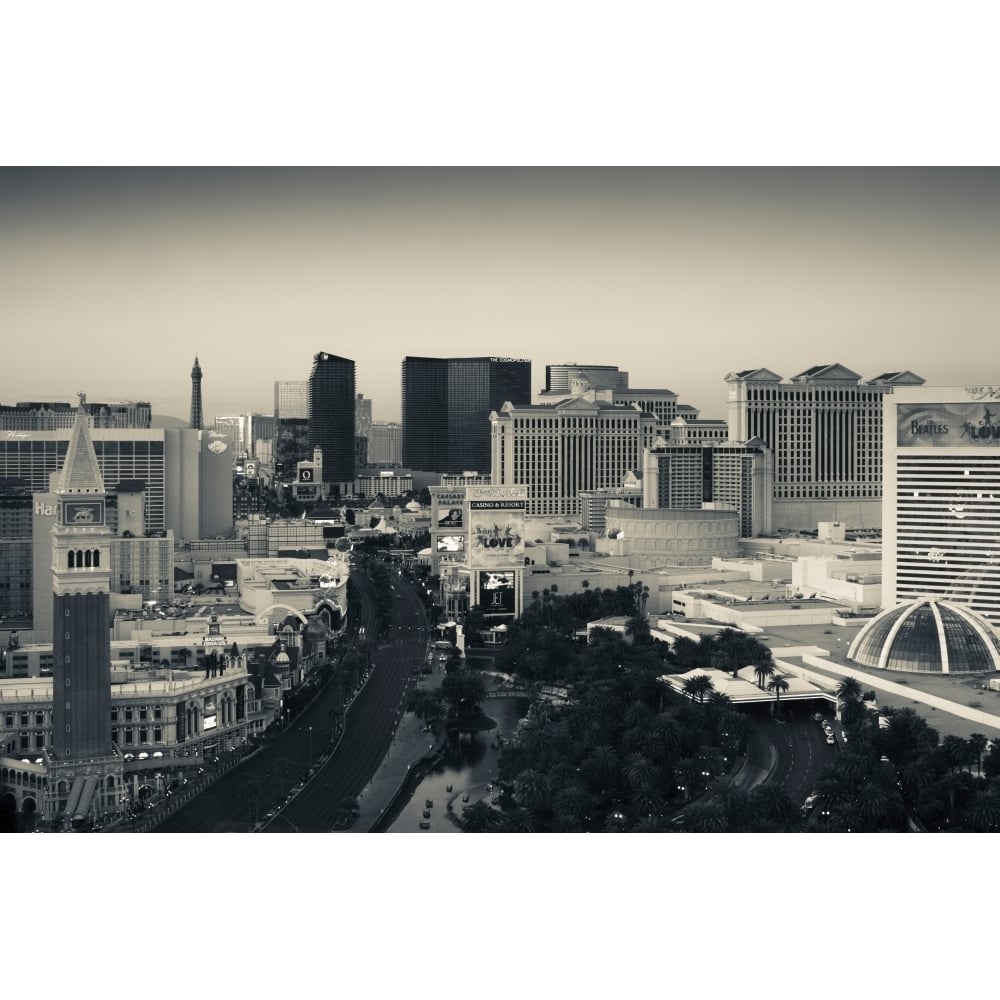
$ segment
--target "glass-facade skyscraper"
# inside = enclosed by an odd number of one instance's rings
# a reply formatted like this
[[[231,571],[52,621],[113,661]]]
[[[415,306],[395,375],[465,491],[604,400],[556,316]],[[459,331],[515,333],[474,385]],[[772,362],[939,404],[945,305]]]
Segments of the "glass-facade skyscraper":
[[[353,482],[355,475],[355,362],[326,352],[316,353],[309,381],[309,448],[322,448],[324,483],[333,484],[332,493],[339,493],[341,485]]]
[[[505,401],[524,406],[531,402],[531,361],[524,359],[485,357],[463,358],[428,358],[407,356],[402,363],[403,464],[407,467],[427,471],[443,472],[482,471],[491,467],[489,412],[500,409]]]

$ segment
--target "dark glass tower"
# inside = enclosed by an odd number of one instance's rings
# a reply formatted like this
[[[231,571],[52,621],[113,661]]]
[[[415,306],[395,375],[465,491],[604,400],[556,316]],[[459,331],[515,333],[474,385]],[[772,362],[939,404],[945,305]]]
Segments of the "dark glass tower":
[[[509,401],[518,405],[529,405],[531,401],[531,364],[529,360],[484,357],[472,358],[433,358],[405,357],[402,364],[403,464],[409,468],[439,472],[485,471],[491,464],[489,413]]]
[[[342,486],[352,482],[355,477],[355,361],[321,352],[315,355],[308,388],[309,416],[309,448],[322,448],[323,482],[332,485],[332,492],[339,493]]]
[[[190,428],[202,430],[203,422],[202,396],[201,391],[202,372],[197,355],[191,373],[192,386]]]

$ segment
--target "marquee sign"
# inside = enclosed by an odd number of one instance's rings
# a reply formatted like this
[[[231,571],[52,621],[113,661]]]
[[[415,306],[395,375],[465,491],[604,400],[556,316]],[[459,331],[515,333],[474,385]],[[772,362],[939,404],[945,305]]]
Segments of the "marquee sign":
[[[522,499],[498,499],[494,500],[475,500],[469,502],[470,542],[470,565],[482,566],[523,563],[525,544],[524,538],[526,501]]]
[[[897,409],[897,447],[939,448],[944,447],[995,447],[1000,444],[1000,404],[988,400],[974,403],[898,404]]]

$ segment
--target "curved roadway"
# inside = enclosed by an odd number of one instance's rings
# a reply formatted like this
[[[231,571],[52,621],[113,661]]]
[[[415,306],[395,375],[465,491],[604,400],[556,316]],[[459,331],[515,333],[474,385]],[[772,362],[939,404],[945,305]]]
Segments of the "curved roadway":
[[[373,652],[371,675],[348,709],[343,735],[335,751],[304,788],[267,823],[263,832],[324,832],[330,830],[342,799],[356,799],[382,762],[404,708],[405,693],[425,654],[427,635],[426,615],[420,595],[402,578],[393,575],[393,624],[389,637]],[[155,832],[247,832],[254,818],[253,789],[259,787],[257,815],[277,808],[308,767],[327,749],[334,732],[335,694],[326,688],[287,726],[286,731],[158,826]],[[352,578],[360,591],[363,634],[371,634],[376,616],[368,578],[358,571]]]

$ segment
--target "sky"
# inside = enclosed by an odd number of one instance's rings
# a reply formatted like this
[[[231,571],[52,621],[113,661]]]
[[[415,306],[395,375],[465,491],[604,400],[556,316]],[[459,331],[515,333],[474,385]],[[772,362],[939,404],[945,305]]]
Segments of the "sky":
[[[374,420],[400,419],[400,363],[405,355],[530,357],[534,392],[543,388],[545,364],[611,364],[629,372],[633,388],[668,388],[707,417],[725,417],[727,372],[765,366],[788,378],[815,364],[841,362],[868,379],[885,371],[911,369],[932,384],[953,385],[1000,379],[983,368],[1000,323],[1000,171],[987,168],[552,168],[126,168],[0,169],[0,328],[6,361],[0,371],[0,403],[37,399],[148,399],[157,413],[188,417],[192,362],[200,357],[205,418],[233,412],[272,412],[274,380],[307,379],[314,353],[328,351],[356,361],[357,391],[372,399]]]

